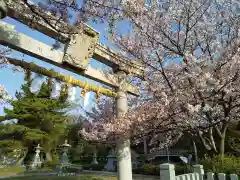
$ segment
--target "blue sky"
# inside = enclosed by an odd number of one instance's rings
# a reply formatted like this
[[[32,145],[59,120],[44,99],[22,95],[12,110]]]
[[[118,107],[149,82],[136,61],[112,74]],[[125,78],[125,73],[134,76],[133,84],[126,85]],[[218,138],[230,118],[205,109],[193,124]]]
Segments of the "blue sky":
[[[13,72],[11,68],[1,68],[0,71],[0,84],[3,84],[8,91],[8,92],[10,96],[14,96],[16,91],[20,89],[21,86],[24,82],[24,73],[17,72]],[[14,25],[16,30],[33,38],[49,45],[55,44],[55,40],[37,31],[31,29],[25,25],[22,24],[17,21],[8,17],[4,19],[3,20],[3,21],[8,23]],[[85,78],[65,70],[44,62],[35,58],[25,55],[23,57],[23,54],[15,51],[12,55],[15,57],[23,59],[28,62],[33,62],[43,67],[50,69],[54,68],[53,69],[64,74],[72,75],[75,78],[80,80],[84,80],[95,84],[100,85],[100,84],[94,81]],[[87,23],[93,28],[100,33],[100,42],[108,46],[117,50],[110,42],[106,40],[105,36],[107,36],[106,32],[105,31],[106,26],[105,24],[101,24]],[[118,31],[120,31],[120,33],[127,33],[130,31],[130,27],[128,23],[123,21],[124,22],[119,23],[118,26]],[[96,61],[97,60],[91,60],[90,65],[95,68],[98,68],[103,69],[101,68],[107,67],[101,63]],[[0,115],[3,114],[3,106],[0,106]],[[93,92],[92,94],[91,92],[91,98],[93,101],[94,96]],[[179,29],[177,27],[173,25],[173,30]],[[77,89],[77,95],[79,95],[80,89]],[[178,59],[173,61],[175,61],[175,62],[180,60]]]
[[[24,73],[18,72],[13,72],[11,68],[1,68],[0,71],[0,84],[3,84],[8,91],[8,92],[10,96],[14,96],[15,92],[20,89],[21,86],[24,82]],[[4,19],[3,20],[3,21],[16,26],[14,27],[17,31],[27,35],[35,39],[50,45],[54,44],[55,40],[37,31],[31,29],[15,20],[12,19],[8,17]],[[71,75],[75,78],[80,79],[78,80],[83,80],[100,85],[100,84],[94,81],[85,78],[65,70],[44,62],[35,58],[31,57],[15,51],[15,52],[12,53],[13,56],[18,58],[23,59],[28,62],[33,62],[43,67],[50,69],[52,68],[57,71],[66,74]],[[111,43],[107,41],[104,37],[106,35],[104,30],[105,26],[104,24],[96,24],[98,25],[91,23],[88,24],[100,33],[100,42],[111,47]],[[95,60],[91,60],[90,65],[95,68],[99,68],[101,69],[107,66]],[[1,106],[0,109],[0,114],[3,114],[3,106]],[[81,88],[77,89],[77,93],[79,96],[80,89]],[[93,97],[93,93],[91,93],[91,100]]]

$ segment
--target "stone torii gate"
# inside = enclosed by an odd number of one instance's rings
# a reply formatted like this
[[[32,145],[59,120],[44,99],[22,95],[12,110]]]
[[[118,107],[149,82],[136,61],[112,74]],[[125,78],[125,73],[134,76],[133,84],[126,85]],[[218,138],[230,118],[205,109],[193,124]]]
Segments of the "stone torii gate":
[[[100,34],[87,25],[83,23],[77,27],[71,25],[59,20],[59,18],[44,10],[35,5],[28,6],[18,0],[0,0],[0,17],[3,18],[8,16],[40,32],[61,42],[65,45],[64,51],[53,49],[52,47],[16,31],[9,25],[5,23],[0,23],[0,44],[5,45],[31,56],[81,75],[109,86],[115,88],[116,100],[116,108],[117,116],[127,112],[128,108],[127,101],[127,92],[138,97],[139,93],[138,88],[125,81],[128,74],[132,74],[143,78],[144,72],[142,65],[130,62],[127,58],[125,58],[106,47],[98,43],[99,35]],[[125,140],[127,141],[117,143],[118,163],[118,180],[132,180],[131,154],[130,149],[130,140]],[[93,58],[113,68],[115,74],[108,74],[90,67],[88,65],[91,58]]]

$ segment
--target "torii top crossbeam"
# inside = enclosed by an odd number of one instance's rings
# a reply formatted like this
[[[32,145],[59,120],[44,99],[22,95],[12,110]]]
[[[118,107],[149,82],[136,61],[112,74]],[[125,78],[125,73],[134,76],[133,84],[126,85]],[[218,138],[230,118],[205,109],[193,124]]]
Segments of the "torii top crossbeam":
[[[59,20],[59,18],[34,5],[28,6],[23,2],[19,2],[18,0],[8,1],[7,8],[7,16],[8,16],[41,32],[65,44],[65,48],[63,52],[52,48],[52,47],[23,34],[18,32],[13,29],[10,31],[10,26],[2,23],[0,25],[0,44],[7,45],[14,49],[18,50],[27,54],[63,68],[110,86],[115,88],[120,86],[118,81],[118,77],[114,74],[107,74],[88,66],[89,62],[92,57],[97,60],[113,68],[113,70],[119,70],[142,77],[144,73],[143,68],[140,64],[134,63],[118,54],[106,47],[98,43],[99,35],[100,34],[87,25],[83,23],[80,26],[76,27]],[[138,96],[139,92],[138,88],[126,82],[125,89],[128,93]]]

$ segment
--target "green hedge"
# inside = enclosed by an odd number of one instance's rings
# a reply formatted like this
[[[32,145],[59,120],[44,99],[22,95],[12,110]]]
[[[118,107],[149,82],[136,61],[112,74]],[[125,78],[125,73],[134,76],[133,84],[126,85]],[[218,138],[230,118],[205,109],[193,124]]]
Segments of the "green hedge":
[[[66,167],[67,172],[70,173],[81,173],[81,169],[73,167],[69,166],[71,167]]]
[[[133,173],[137,174],[152,175],[158,175],[159,177],[160,171],[159,166],[150,164],[147,164],[143,165],[143,166],[139,168],[133,169]]]
[[[133,169],[133,173],[138,174],[150,175],[154,175],[159,176],[160,174],[160,165],[146,164],[144,165],[142,165],[144,166],[139,168]],[[188,166],[182,165],[175,165],[175,169],[176,175],[178,175],[188,173],[190,172],[189,168],[186,167]]]
[[[105,164],[91,164],[89,165],[84,165],[82,166],[83,170],[89,170],[98,171],[102,171],[104,168]]]
[[[225,156],[222,163],[221,159],[219,156],[215,156],[212,158],[209,157],[205,159],[200,161],[199,163],[203,165],[205,172],[223,173],[230,174],[236,174],[240,176],[240,157],[225,155]],[[139,168],[133,170],[134,173],[139,174],[151,175],[155,175],[159,176],[160,174],[160,168],[159,170],[160,165],[145,164],[143,167]],[[192,168],[182,164],[175,164],[175,171],[176,175],[179,175],[192,172]]]
[[[45,169],[50,171],[53,170],[53,171],[56,170],[57,165],[59,165],[59,161],[45,161],[42,165],[42,169]]]
[[[212,157],[213,158],[207,157],[207,158],[200,161],[200,164],[202,164],[204,168],[205,172],[209,172],[220,173],[232,174],[232,173],[240,175],[240,157],[233,156],[227,155],[223,158],[223,163],[220,156],[216,156]]]

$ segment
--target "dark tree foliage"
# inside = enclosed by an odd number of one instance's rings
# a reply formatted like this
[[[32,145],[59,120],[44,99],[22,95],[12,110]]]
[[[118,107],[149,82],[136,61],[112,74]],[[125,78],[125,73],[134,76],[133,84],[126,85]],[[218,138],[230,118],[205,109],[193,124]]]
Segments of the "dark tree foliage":
[[[65,115],[65,111],[68,106],[69,105],[65,102],[67,95],[62,91],[59,99],[50,99],[51,89],[49,83],[43,83],[40,90],[38,94],[33,94],[30,90],[31,81],[27,81],[29,82],[21,86],[21,91],[16,92],[16,99],[10,102],[12,108],[4,110],[6,115],[0,119],[3,120],[9,120],[14,119],[18,121],[16,123],[0,124],[0,147],[3,151],[7,152],[11,152],[15,149],[25,150],[25,155],[33,152],[37,144],[41,144],[45,153],[47,160],[52,161],[52,153],[59,143],[59,141],[65,137],[66,125],[69,119],[70,118]]]

